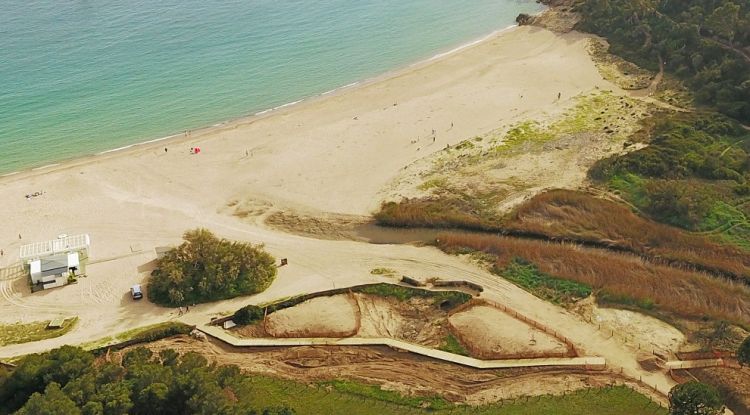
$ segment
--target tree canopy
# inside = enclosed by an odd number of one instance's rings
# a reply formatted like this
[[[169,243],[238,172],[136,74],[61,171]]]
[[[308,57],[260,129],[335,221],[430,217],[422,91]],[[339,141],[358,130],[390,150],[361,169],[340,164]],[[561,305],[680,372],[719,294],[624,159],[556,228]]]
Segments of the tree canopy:
[[[722,412],[723,405],[718,391],[715,387],[696,381],[689,382],[677,385],[669,392],[670,412],[671,415],[716,415]]]
[[[253,385],[250,378],[242,374],[237,366],[219,366],[210,364],[199,354],[190,352],[181,356],[171,349],[161,350],[157,356],[151,350],[141,347],[126,352],[120,364],[96,362],[91,353],[75,347],[65,346],[40,355],[30,355],[21,360],[17,368],[0,376],[0,414],[16,412],[21,415],[119,415],[124,414],[143,415],[152,414],[175,415],[189,414],[244,415],[293,415],[293,411],[287,408],[260,408],[246,398]]]
[[[162,305],[177,306],[224,299],[261,292],[268,288],[273,281],[277,272],[274,258],[264,251],[262,246],[220,239],[206,229],[190,230],[184,234],[184,243],[168,252],[157,262],[157,267],[153,272],[148,285],[148,296],[151,301]]]
[[[750,1],[738,0],[587,0],[579,2],[578,9],[582,16],[581,29],[605,36],[611,43],[613,52],[646,68],[657,69],[660,60],[664,63],[665,69],[681,78],[694,90],[699,103],[716,108],[720,112],[748,124],[750,120]]]

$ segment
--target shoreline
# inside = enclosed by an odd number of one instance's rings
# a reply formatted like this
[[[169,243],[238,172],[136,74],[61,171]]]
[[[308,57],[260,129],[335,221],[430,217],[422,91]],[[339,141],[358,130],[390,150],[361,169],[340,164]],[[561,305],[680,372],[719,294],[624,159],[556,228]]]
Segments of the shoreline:
[[[190,135],[182,133],[175,133],[162,137],[140,141],[114,148],[64,159],[55,160],[47,164],[37,166],[31,165],[26,168],[0,174],[0,184],[4,183],[7,178],[21,179],[30,176],[43,170],[47,173],[100,160],[102,156],[107,157],[126,154],[155,147],[155,143],[166,142],[178,143],[182,140],[194,138],[199,138],[226,128],[250,124],[266,117],[278,114],[280,110],[291,109],[325,98],[334,97],[346,92],[395,78],[428,65],[439,62],[460,52],[480,45],[518,28],[519,24],[512,24],[503,28],[494,30],[488,34],[461,44],[446,51],[439,52],[432,56],[385,72],[378,75],[349,83],[324,92],[298,99],[294,101],[248,114],[218,122],[191,130],[187,130]],[[534,15],[540,15],[550,10],[546,7]]]

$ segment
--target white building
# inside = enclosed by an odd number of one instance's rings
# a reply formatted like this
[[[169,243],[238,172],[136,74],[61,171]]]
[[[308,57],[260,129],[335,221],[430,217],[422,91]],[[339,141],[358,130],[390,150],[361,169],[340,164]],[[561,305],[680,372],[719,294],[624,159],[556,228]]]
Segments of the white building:
[[[80,276],[86,272],[84,266],[90,247],[90,237],[86,234],[72,236],[62,235],[54,240],[23,245],[20,251],[20,258],[27,263],[32,285],[32,290],[47,289],[62,286],[68,283],[69,277]]]
[[[73,253],[62,254],[34,260],[30,262],[30,275],[32,284],[42,289],[58,287],[67,284],[69,277],[77,275],[80,269],[79,252],[71,252]]]

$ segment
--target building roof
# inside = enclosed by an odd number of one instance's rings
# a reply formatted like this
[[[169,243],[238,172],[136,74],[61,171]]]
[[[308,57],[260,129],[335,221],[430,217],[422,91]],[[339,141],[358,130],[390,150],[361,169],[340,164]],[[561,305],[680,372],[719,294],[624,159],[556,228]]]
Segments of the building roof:
[[[58,275],[66,273],[72,268],[78,268],[80,265],[78,253],[76,251],[75,253],[63,254],[31,261],[30,266],[30,272],[32,276],[37,275],[44,277],[52,275]]]
[[[33,243],[21,246],[20,253],[20,259],[25,260],[39,258],[53,255],[70,251],[75,251],[89,248],[90,244],[90,239],[88,234],[79,234],[42,242]]]

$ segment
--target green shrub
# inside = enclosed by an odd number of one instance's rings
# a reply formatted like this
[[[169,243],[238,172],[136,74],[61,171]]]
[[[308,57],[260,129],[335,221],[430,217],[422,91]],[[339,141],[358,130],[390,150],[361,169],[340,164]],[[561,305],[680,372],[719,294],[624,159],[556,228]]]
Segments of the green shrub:
[[[262,247],[218,238],[206,229],[197,229],[184,233],[185,242],[178,247],[166,253],[164,257],[158,260],[157,267],[153,272],[148,285],[148,298],[158,304],[170,306],[179,306],[224,299],[261,292],[268,288],[275,278],[277,271],[274,258],[264,251]]]
[[[737,356],[738,360],[741,365],[750,365],[750,335],[742,343],[738,349]]]
[[[253,305],[248,305],[243,307],[236,311],[234,315],[232,320],[237,324],[244,325],[248,325],[253,324],[258,321],[262,320],[264,316],[264,309],[260,307]]]

